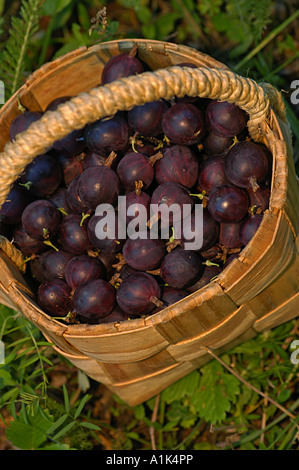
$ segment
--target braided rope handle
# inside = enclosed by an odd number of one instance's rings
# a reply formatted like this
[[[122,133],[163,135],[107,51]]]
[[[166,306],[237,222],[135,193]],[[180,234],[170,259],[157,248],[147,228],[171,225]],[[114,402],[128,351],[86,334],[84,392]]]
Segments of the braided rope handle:
[[[118,111],[126,111],[137,105],[163,98],[169,100],[175,96],[182,97],[186,95],[231,102],[237,105],[249,114],[248,126],[249,132],[254,141],[261,141],[261,132],[260,125],[267,117],[270,105],[274,108],[281,119],[286,121],[284,106],[278,91],[270,85],[259,86],[256,82],[251,79],[242,77],[229,70],[221,70],[205,67],[196,68],[173,66],[165,69],[160,69],[154,72],[148,72],[115,81],[109,84],[95,88],[89,92],[82,93],[65,103],[60,105],[56,111],[47,111],[40,120],[35,122],[24,132],[19,134],[14,142],[7,143],[4,150],[0,155],[0,207],[4,203],[12,185],[25,168],[34,158],[50,149],[54,142],[64,137],[74,129],[82,129],[88,124],[102,118],[112,116]]]

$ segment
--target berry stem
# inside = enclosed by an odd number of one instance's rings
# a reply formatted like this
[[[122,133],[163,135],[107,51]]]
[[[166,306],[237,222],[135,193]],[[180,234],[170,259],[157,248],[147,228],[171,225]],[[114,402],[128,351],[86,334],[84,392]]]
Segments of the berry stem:
[[[18,184],[21,186],[25,188],[29,191],[32,185],[32,182],[27,182],[26,184],[20,183]]]
[[[138,196],[140,196],[142,191],[142,189],[144,185],[142,181],[140,180],[141,181],[136,181],[135,184],[135,194]]]
[[[255,177],[251,177],[250,180],[250,184],[253,191],[256,192],[259,188],[259,186],[257,182]]]
[[[109,167],[110,169],[112,165],[117,156],[117,155],[113,150],[107,158],[105,162],[105,166]]]
[[[51,241],[47,240],[48,241],[44,241],[44,244],[52,248],[57,252],[59,252],[59,249],[55,247]]]
[[[161,160],[164,156],[162,152],[160,151],[157,152],[157,153],[150,157],[149,158],[150,162],[152,165],[153,166],[155,165],[157,161]]]
[[[150,300],[156,307],[160,308],[164,307],[164,303],[158,299],[159,298],[153,296],[153,298],[152,296]]]
[[[219,267],[219,264],[215,263],[211,262],[213,261],[208,260],[202,263],[207,266],[214,266]]]
[[[90,217],[90,214],[84,214],[83,212],[81,221],[80,224],[81,228],[82,227],[85,220]]]
[[[161,274],[161,270],[159,269],[151,271],[147,271],[148,274],[155,275],[159,276]]]
[[[26,112],[26,109],[22,104],[20,100],[20,98],[18,95],[17,100],[18,106],[18,110],[22,112],[22,113]]]
[[[59,211],[65,216],[69,215],[68,214],[65,209],[61,207],[62,208],[58,208],[58,212]]]
[[[128,56],[132,58],[136,57],[136,55],[138,50],[138,46],[139,45],[135,44],[128,54]]]

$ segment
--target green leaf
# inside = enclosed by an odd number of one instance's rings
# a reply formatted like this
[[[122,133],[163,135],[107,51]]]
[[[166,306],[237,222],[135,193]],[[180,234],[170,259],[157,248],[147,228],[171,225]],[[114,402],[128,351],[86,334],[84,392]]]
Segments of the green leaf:
[[[0,369],[0,378],[6,380],[6,381],[8,380],[12,380],[12,377],[10,373],[3,369]]]
[[[46,0],[43,6],[42,10],[42,14],[46,16],[51,16],[55,15],[59,13],[65,8],[69,6],[73,1],[74,0]]]
[[[77,424],[76,421],[72,421],[56,434],[53,438],[55,440],[59,439],[61,437],[66,434]]]
[[[97,430],[100,431],[101,429],[100,427],[92,423],[86,422],[81,422],[80,425],[82,427],[93,430]]]
[[[6,90],[10,96],[16,91],[22,82],[26,67],[28,50],[31,39],[38,29],[41,12],[41,8],[44,0],[23,0],[18,15],[11,18],[11,27],[9,33],[9,37],[1,54],[0,61],[0,75],[6,86]]]
[[[63,389],[64,401],[66,412],[69,413],[70,411],[70,403],[67,389],[64,383],[63,385]]]
[[[48,434],[52,434],[57,429],[64,424],[64,422],[68,419],[69,415],[68,414],[64,414],[55,422],[50,427],[47,431]]]
[[[156,28],[159,40],[160,39],[164,39],[173,31],[175,26],[175,22],[179,19],[181,15],[175,12],[171,12],[169,13],[161,16],[157,19],[156,24]]]
[[[6,432],[7,437],[13,444],[15,446],[23,450],[32,450],[39,449],[42,444],[47,440],[47,430],[52,424],[52,422],[39,407],[34,415],[27,414],[23,406],[20,416],[16,417],[16,420],[11,423]]]
[[[24,450],[31,450],[38,449],[42,443],[46,441],[47,437],[45,432],[38,429],[30,425],[20,422],[16,421],[12,422],[7,430],[6,435],[7,439],[11,441],[15,447]]]
[[[74,418],[77,419],[80,415],[86,403],[89,401],[92,396],[90,395],[85,395],[82,399],[77,408],[75,413]]]
[[[213,361],[201,369],[202,375],[201,377],[198,391],[192,396],[192,403],[194,407],[198,412],[200,417],[206,421],[213,423],[218,423],[224,420],[227,412],[231,409],[231,404],[235,402],[237,396],[240,392],[240,385],[238,380],[233,376],[224,370],[222,366],[217,361]]]
[[[179,380],[169,387],[162,392],[162,400],[169,404],[176,400],[181,400],[185,395],[190,396],[198,389],[199,383],[199,379],[200,377],[198,371],[194,371],[185,377]]]

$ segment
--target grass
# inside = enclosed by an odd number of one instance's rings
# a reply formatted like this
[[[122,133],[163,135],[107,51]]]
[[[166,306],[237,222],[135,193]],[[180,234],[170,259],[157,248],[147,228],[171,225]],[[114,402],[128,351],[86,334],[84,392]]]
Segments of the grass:
[[[6,364],[0,367],[0,448],[9,449],[15,447],[27,450],[98,450],[196,450],[205,449],[215,450],[235,448],[242,450],[253,449],[297,449],[299,422],[297,411],[299,405],[298,386],[299,374],[298,359],[296,364],[291,362],[292,351],[299,356],[298,350],[290,348],[292,343],[298,336],[298,321],[289,322],[244,343],[218,358],[213,358],[211,362],[199,371],[195,371],[166,389],[161,394],[135,407],[130,407],[102,385],[90,379],[55,352],[39,331],[20,315],[3,305],[0,310],[1,337],[6,349]]]
[[[210,363],[169,387],[157,396],[136,407],[130,407],[102,385],[92,380],[57,353],[36,328],[20,315],[5,306],[0,306],[0,338],[5,346],[6,362],[0,368],[0,449],[87,450],[258,450],[299,450],[298,411],[299,402],[298,383],[299,377],[297,349],[291,347],[298,338],[298,321],[294,320],[262,334],[219,357],[211,357]],[[185,43],[215,57],[239,73],[250,76],[258,81],[268,81],[283,91],[294,138],[294,160],[298,170],[299,136],[298,105],[291,102],[291,83],[298,78],[298,48],[296,32],[299,12],[283,1],[284,9],[280,10],[281,18],[277,18],[274,3],[267,0],[251,2],[255,15],[248,11],[248,2],[223,1],[177,2],[124,0],[105,2],[98,0],[45,0],[41,5],[37,28],[30,32],[27,21],[23,24],[26,37],[21,49],[17,68],[13,65],[8,71],[0,65],[1,79],[11,83],[8,92],[18,87],[30,73],[45,62],[83,45],[89,46],[100,41],[126,37],[141,37]],[[11,17],[19,17],[21,1],[0,1],[2,35],[0,41],[0,55],[4,53],[10,38]],[[104,23],[99,15],[96,22],[91,20],[106,5],[108,25]]]

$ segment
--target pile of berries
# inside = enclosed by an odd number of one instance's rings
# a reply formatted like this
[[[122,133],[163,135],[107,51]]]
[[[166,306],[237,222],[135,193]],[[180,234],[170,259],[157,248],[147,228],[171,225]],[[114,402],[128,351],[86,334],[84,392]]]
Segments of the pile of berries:
[[[111,118],[99,120],[78,131],[74,131],[54,144],[48,152],[35,158],[15,182],[0,212],[1,229],[24,255],[27,268],[26,278],[36,295],[37,304],[49,315],[63,322],[96,324],[108,322],[117,322],[156,313],[195,292],[220,274],[248,243],[256,232],[269,205],[272,156],[266,147],[252,141],[248,134],[246,113],[238,107],[229,103],[185,96],[181,98],[174,97],[171,101],[159,100],[135,107],[127,112],[119,112]],[[142,73],[145,69],[134,48],[131,53],[115,56],[107,63],[102,73],[102,85],[129,75]],[[147,212],[146,226],[139,237],[121,236],[124,227],[119,225],[120,196],[125,197],[125,229],[135,222],[141,206]],[[12,141],[32,123],[41,117],[41,113],[27,110],[12,121],[9,137]],[[104,236],[99,237],[97,229],[106,216],[97,210],[104,205],[111,206],[115,209],[110,215],[114,220],[114,235],[103,223]],[[159,210],[152,214],[153,207],[161,208],[161,204],[178,209],[169,215],[165,238],[159,231],[165,222]],[[189,232],[184,228],[178,236],[176,228],[183,220],[183,206],[190,207],[190,221]],[[199,204],[202,210],[201,234],[196,234],[195,215]],[[203,236],[200,249],[188,249],[188,242],[198,235]],[[64,96],[51,102],[46,110],[53,110],[71,97]],[[158,237],[152,237],[150,231],[155,224],[158,228]],[[183,63],[178,65],[194,67],[194,64]]]

